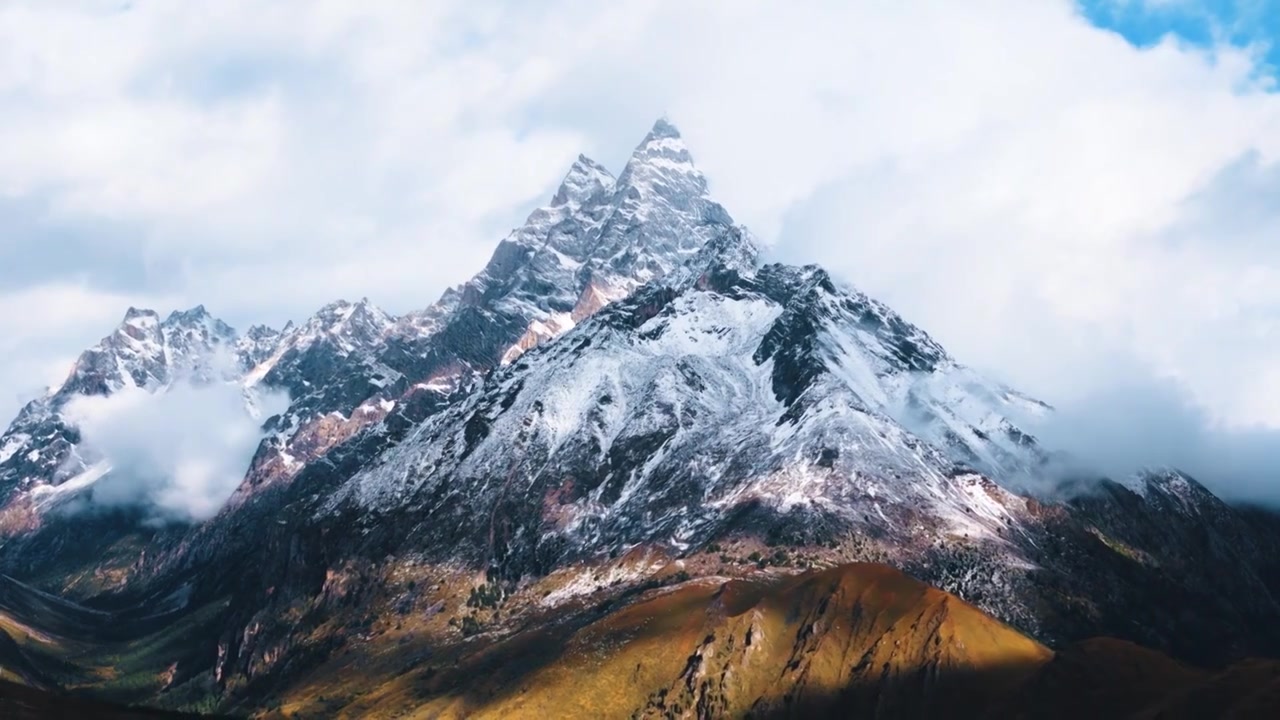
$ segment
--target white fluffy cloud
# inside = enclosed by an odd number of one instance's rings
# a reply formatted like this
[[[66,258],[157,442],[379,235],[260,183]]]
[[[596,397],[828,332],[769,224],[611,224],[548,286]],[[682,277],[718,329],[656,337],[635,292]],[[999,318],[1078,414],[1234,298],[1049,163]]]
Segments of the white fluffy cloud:
[[[0,272],[0,287],[64,287],[75,256],[93,257],[94,293],[144,295],[165,306],[202,302],[237,323],[298,317],[337,296],[368,296],[396,311],[422,306],[480,266],[500,236],[549,192],[578,151],[617,167],[654,118],[665,112],[680,125],[720,200],[789,261],[821,261],[933,332],[957,355],[1057,404],[1076,407],[1116,386],[1116,364],[1172,389],[1188,419],[1217,432],[1280,428],[1280,208],[1280,97],[1249,49],[1187,47],[1170,40],[1144,50],[1088,23],[1068,0],[908,0],[890,3],[689,3],[675,1],[514,3],[482,9],[468,3],[228,2],[195,7],[164,2],[7,4],[0,7],[0,196],[41,208],[22,235],[0,235],[0,250],[35,258],[59,242],[77,248],[16,278]],[[107,332],[66,324],[64,355]],[[4,385],[26,387],[28,369],[4,366]],[[29,332],[0,316],[0,335]]]
[[[247,409],[241,388],[235,384],[193,385],[182,383],[156,395],[140,388],[127,388],[107,397],[76,397],[65,410],[80,429],[87,450],[110,464],[111,472],[93,484],[92,505],[100,507],[141,507],[158,520],[199,521],[213,516],[236,489],[263,435],[260,423]],[[273,396],[256,399],[265,416],[281,411],[288,398]]]

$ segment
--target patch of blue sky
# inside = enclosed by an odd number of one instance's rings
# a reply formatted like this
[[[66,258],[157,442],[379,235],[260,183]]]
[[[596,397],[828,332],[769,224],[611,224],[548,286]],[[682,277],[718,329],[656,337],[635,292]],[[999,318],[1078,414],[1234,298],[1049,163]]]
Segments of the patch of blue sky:
[[[1194,46],[1212,48],[1226,45],[1249,49],[1257,53],[1259,75],[1270,77],[1276,90],[1280,76],[1280,0],[1076,0],[1081,13],[1096,26],[1117,32],[1137,47],[1150,47],[1170,36]]]

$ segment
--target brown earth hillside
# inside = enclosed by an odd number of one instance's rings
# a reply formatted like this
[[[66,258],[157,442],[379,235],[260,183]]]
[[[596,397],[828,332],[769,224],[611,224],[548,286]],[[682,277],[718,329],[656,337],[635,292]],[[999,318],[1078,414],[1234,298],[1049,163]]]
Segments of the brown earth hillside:
[[[628,606],[577,630],[559,643],[517,637],[493,647],[481,657],[415,686],[420,702],[407,712],[404,689],[381,688],[347,711],[354,717],[476,718],[658,718],[971,717],[1018,686],[1053,656],[1048,649],[948,594],[882,565],[856,564],[784,578],[691,581]]]
[[[1192,667],[1126,641],[1098,638],[1052,651],[962,601],[885,565],[862,563],[787,575],[759,572],[736,578],[674,576],[675,584],[642,586],[632,593],[614,589],[601,598],[554,604],[512,618],[503,631],[480,630],[452,641],[436,636],[412,643],[408,627],[396,637],[371,627],[294,674],[267,676],[247,690],[257,707],[217,708],[231,715],[265,718],[503,718],[545,720],[564,718],[727,718],[869,718],[876,720],[924,718],[1157,720],[1280,717],[1280,661],[1247,660],[1216,672]],[[133,704],[120,688],[154,680],[145,668],[180,654],[182,640],[109,645],[110,653],[25,625],[0,612],[9,632],[19,634],[0,661],[10,677],[66,675],[54,661],[66,657],[85,664],[78,691]],[[0,717],[150,717],[147,713],[0,682]],[[88,621],[63,608],[41,606],[39,615],[68,633]],[[306,659],[306,649],[293,648],[289,657]],[[8,594],[15,608],[23,596]]]
[[[582,624],[553,622],[525,630],[426,675],[411,674],[373,687],[334,716],[368,718],[722,718],[1028,718],[1280,718],[1280,662],[1249,660],[1218,673],[1193,668],[1131,643],[1101,637],[1054,652],[962,601],[882,564],[854,564],[796,575],[697,579],[655,592]]]

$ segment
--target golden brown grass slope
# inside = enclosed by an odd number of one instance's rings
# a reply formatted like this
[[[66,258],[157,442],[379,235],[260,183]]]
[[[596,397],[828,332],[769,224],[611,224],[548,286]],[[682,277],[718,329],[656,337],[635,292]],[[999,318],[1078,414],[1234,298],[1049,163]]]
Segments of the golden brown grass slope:
[[[381,626],[345,636],[349,642],[308,671],[265,678],[276,692],[246,694],[242,703],[222,710],[268,718],[702,718],[869,718],[1104,719],[1280,718],[1280,661],[1248,660],[1217,672],[1190,667],[1132,643],[1102,638],[1073,645],[1055,653],[955,597],[882,565],[859,563],[787,576],[768,571],[733,578],[672,576],[675,585],[649,585],[556,604],[532,604],[525,615],[494,616],[475,634],[459,633],[444,610],[427,612],[413,625],[413,614],[396,614]],[[0,682],[0,717],[149,717],[146,713],[43,692],[67,673],[53,661],[72,656],[105,676],[80,688],[125,703],[141,702],[122,689],[137,686],[149,693],[156,659],[171,657],[173,648],[148,641],[91,653],[57,635],[18,623],[0,606],[0,677],[36,687]],[[87,620],[41,604],[39,614],[70,634]],[[464,590],[442,581],[426,596],[433,609],[449,605],[441,595]],[[182,638],[179,627],[164,635]],[[545,600],[549,589],[531,593]],[[10,592],[10,605],[24,598]]]
[[[868,718],[876,720],[907,718],[1128,718],[1280,718],[1280,662],[1251,660],[1216,673],[1186,666],[1159,653],[1126,642],[1102,638],[1070,646],[1057,654],[964,602],[881,564],[853,564],[789,576],[761,574],[744,578],[702,578],[647,593],[634,602],[608,607],[588,621],[550,618],[498,641],[478,643],[427,670],[367,684],[355,701],[318,716],[364,718],[638,718]]]
[[[794,576],[728,580],[710,578],[691,581],[613,612],[557,641],[531,633],[498,644],[473,661],[414,685],[415,705],[404,691],[386,687],[366,697],[360,708],[350,708],[351,717],[481,718],[659,718],[972,717],[1017,687],[1053,656],[1048,649],[948,594],[882,565],[856,564]]]

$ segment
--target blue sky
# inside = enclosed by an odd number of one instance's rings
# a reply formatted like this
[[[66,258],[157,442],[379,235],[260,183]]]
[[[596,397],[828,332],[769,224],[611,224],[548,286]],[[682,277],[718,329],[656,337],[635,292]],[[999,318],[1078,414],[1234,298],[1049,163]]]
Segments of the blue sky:
[[[1239,47],[1256,47],[1262,54],[1265,65],[1258,70],[1275,78],[1280,70],[1280,0],[1081,0],[1080,7],[1085,16],[1097,26],[1116,31],[1139,47],[1150,46],[1169,36],[1197,46],[1208,48],[1224,43]]]

